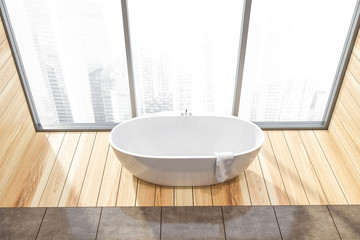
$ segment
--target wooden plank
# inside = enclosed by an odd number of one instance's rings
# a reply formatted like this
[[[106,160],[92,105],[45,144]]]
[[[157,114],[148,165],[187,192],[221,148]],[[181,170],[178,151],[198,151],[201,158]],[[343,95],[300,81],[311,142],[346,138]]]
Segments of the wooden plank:
[[[264,177],[267,190],[272,205],[288,205],[290,204],[289,200],[284,183],[273,151],[268,135],[265,132],[265,140],[263,145],[259,153],[259,159],[262,170]]]
[[[24,126],[23,131],[19,131],[17,135],[15,136],[14,140],[11,141],[11,145],[7,148],[5,153],[0,161],[0,192],[7,181],[15,165],[19,158],[19,156],[22,152],[25,147],[30,143],[32,138],[35,133],[32,125],[31,122],[27,122]]]
[[[8,83],[10,79],[14,76],[16,72],[16,68],[12,57],[10,56],[7,60],[4,65],[0,70],[0,93],[2,92],[5,87]]]
[[[91,156],[82,188],[78,204],[78,206],[96,206],[100,190],[102,177],[103,177],[104,168],[106,163],[107,156],[109,149],[109,143],[108,139],[109,137],[109,133],[103,132],[98,132],[96,137]]]
[[[168,186],[161,186],[157,185],[156,188],[156,193],[155,206],[173,206],[174,204],[174,187]]]
[[[94,144],[96,133],[82,133],[79,140],[69,172],[67,176],[63,190],[60,199],[58,206],[61,207],[76,207],[79,199],[82,186],[86,172],[92,150]]]
[[[192,187],[175,187],[175,201],[174,205],[177,206],[193,206],[193,194]]]
[[[289,198],[290,204],[295,205],[308,205],[309,203],[308,199],[306,195],[305,191],[295,165],[291,155],[282,131],[268,131],[269,138],[278,163],[279,168],[283,179],[286,190]]]
[[[27,110],[27,106],[24,99],[16,94],[12,100],[7,107],[8,108],[4,108],[4,111],[6,111],[6,114],[1,115],[0,118],[0,131],[2,135],[3,136],[7,136],[6,131],[10,132],[14,130],[14,126],[18,125],[19,123],[23,123],[27,121],[31,121],[31,119],[28,111]],[[6,142],[4,138],[0,138],[0,142],[2,139],[2,142]],[[21,114],[21,119],[20,117]]]
[[[79,140],[81,133],[71,132],[66,132],[64,139],[53,168],[50,175],[42,196],[38,207],[54,207],[58,206],[61,195],[71,163]]]
[[[297,131],[283,131],[284,135],[288,145],[293,159],[300,177],[310,204],[315,205],[324,205],[329,204],[324,193],[322,186],[320,182],[309,158],[307,152]]]
[[[2,43],[7,39],[4,27],[3,28],[3,24],[0,24],[0,45]]]
[[[136,206],[155,206],[155,185],[139,179],[137,189]]]
[[[11,101],[7,106],[8,107],[4,107],[4,113],[6,110],[6,114],[1,115],[0,118],[0,131],[2,134],[2,136],[7,136],[4,132],[13,130],[15,125],[19,124],[17,123],[22,123],[29,120],[31,121],[29,113],[27,109],[25,108],[27,107],[25,101],[22,97],[23,96],[19,96],[19,90],[17,93]],[[21,118],[18,117],[21,115]],[[0,102],[1,106],[2,102]],[[7,141],[2,141],[5,142]]]
[[[352,53],[348,66],[347,71],[350,71],[357,80],[359,80],[360,78],[360,62],[359,58],[358,58],[353,54]]]
[[[359,35],[356,39],[355,44],[353,49],[353,53],[359,60],[360,58],[360,40]]]
[[[313,131],[298,131],[301,138],[305,148],[314,168],[329,203],[330,204],[346,204],[348,203],[338,182],[337,178],[334,174],[330,165],[329,164],[327,159]]]
[[[248,188],[246,179],[245,172],[243,172],[238,176],[229,181],[230,190],[231,200],[232,205],[236,205],[241,206],[251,205],[251,202]]]
[[[214,185],[211,186],[213,205],[214,206],[231,206],[232,204],[231,200],[231,196],[229,183],[227,180],[226,182]]]
[[[2,119],[7,119],[11,118],[11,115],[17,114],[18,109],[19,110],[20,106],[26,103],[24,95],[21,89],[20,88],[20,84],[16,81],[17,80],[12,78],[9,80],[14,80],[14,87],[10,85],[9,84],[10,88],[7,90],[4,89],[2,93],[0,95],[0,116]],[[11,123],[13,122],[11,121],[7,122],[6,123],[6,124]],[[3,120],[0,123],[3,125]],[[13,91],[16,90],[15,92]]]
[[[32,136],[30,140],[22,149],[18,158],[14,161],[14,165],[9,176],[6,181],[2,188],[0,196],[0,206],[5,207],[16,207],[18,206],[29,179],[36,165],[42,151],[47,143],[47,141],[49,134],[43,133],[38,133],[30,135]],[[4,176],[1,178],[4,179]]]
[[[0,169],[3,161],[8,161],[7,159],[16,148],[21,147],[20,143],[24,140],[25,133],[29,131],[33,130],[33,126],[29,116],[28,115],[25,104],[23,104],[20,108],[18,112],[15,112],[8,115],[11,117],[7,118],[8,117],[1,118],[0,125],[0,135],[5,137],[0,137]]]
[[[341,123],[337,116],[333,116],[329,129],[329,132],[332,136],[335,141],[342,145],[352,162],[354,167],[359,175],[360,171],[360,149],[348,133],[345,128]]]
[[[211,187],[209,186],[198,186],[193,188],[194,206],[212,206],[212,196]]]
[[[59,150],[65,135],[65,133],[61,132],[51,133],[48,139],[48,142],[41,154],[36,167],[34,170],[20,201],[18,205],[20,207],[38,207],[42,194],[44,190],[49,177],[53,166],[55,162],[57,154]]]
[[[13,88],[10,84],[8,90],[4,89],[2,93],[0,95],[0,117],[3,118],[9,118],[11,114],[12,115],[17,114],[18,109],[19,110],[20,106],[26,103],[25,98],[21,89],[20,90],[20,85],[15,79],[14,83],[15,85]]]
[[[327,160],[315,136],[311,130],[306,133],[300,132],[302,139],[306,138],[307,140],[300,143],[298,137],[290,136],[295,138],[294,146],[291,146],[293,139],[289,141],[288,132],[284,132],[287,141],[289,145],[288,150],[291,154],[299,175],[304,184],[305,191],[311,204],[315,203],[319,184],[323,185],[324,192],[330,204],[345,204],[346,200]],[[142,201],[151,202],[152,199],[159,206],[172,206],[174,201],[179,205],[211,205],[211,187],[195,187],[190,192],[188,188],[175,194],[178,198],[174,200],[174,188],[170,187],[156,186],[156,191],[154,186],[147,188],[140,179],[138,187],[137,180],[130,174],[131,177],[130,186],[113,186],[119,182],[120,173],[118,164],[113,169],[109,163],[110,158],[109,155],[106,161],[105,173],[110,172],[114,174],[104,174],[101,185],[98,204],[103,202],[105,207],[110,202],[115,206],[116,196],[119,196],[118,189],[130,189],[136,184],[137,193],[127,195],[135,197],[132,205],[143,205]],[[12,163],[12,171],[8,172],[6,180],[2,180],[4,192],[15,192],[10,199],[1,202],[2,196],[0,193],[0,202],[10,204],[17,202],[19,206],[37,206],[41,195],[45,187],[45,183],[51,172],[51,169],[56,158],[57,151],[60,147],[64,134],[59,132],[56,142],[57,148],[52,149],[46,144],[44,149],[40,156],[39,162],[33,172],[33,177],[29,180],[29,169],[18,168],[19,161]],[[343,149],[340,155],[355,166],[358,171],[357,160],[354,164],[354,159],[358,159],[359,155],[359,128],[356,124],[359,118],[359,100],[356,96],[359,94],[358,81],[354,76],[350,75],[344,80],[345,89],[340,96],[341,100],[338,104],[340,103],[343,114],[339,115],[340,110],[336,110],[328,133],[328,136],[334,144]],[[277,164],[269,164],[276,160],[271,148],[267,155],[261,151],[259,155],[258,172],[264,175],[265,181],[263,189],[267,190],[272,204],[286,204],[286,193]],[[247,189],[245,173],[220,187],[214,186],[216,198],[214,205],[226,205],[222,202],[238,205],[250,204],[250,198]],[[5,149],[6,151],[0,151],[7,159],[10,154],[10,159],[15,159],[29,161],[21,156],[25,151],[15,152],[21,148],[13,143],[16,136],[29,136],[28,141],[24,143],[27,147],[23,149],[29,149],[30,145],[34,144],[31,139],[37,135],[25,135],[31,133],[29,126],[28,117],[26,121],[20,119],[27,114],[25,104],[24,111],[11,113],[6,110],[6,115],[17,116],[18,121],[10,123],[17,127],[14,131],[10,131],[7,125],[3,125],[3,133],[7,133],[11,135],[12,139]],[[10,183],[14,181],[17,172],[27,171],[20,176],[28,180],[15,182],[15,188],[10,190]],[[6,106],[3,111],[10,105],[13,110],[13,101],[9,101],[9,97],[3,97],[4,101],[0,101],[0,111],[2,106]],[[20,201],[18,196],[19,190],[23,188],[23,183],[28,181],[29,183]],[[4,65],[0,72],[8,67],[15,69],[13,64],[10,64],[9,59],[6,60]],[[315,180],[314,173],[318,175],[318,183],[305,183],[306,181]],[[38,153],[41,146],[36,145],[31,153]],[[21,89],[17,81],[12,81],[17,87],[17,91]],[[304,172],[312,165],[315,171]],[[283,186],[283,191],[277,191],[276,186]],[[152,191],[154,197],[149,199],[144,199],[148,195],[152,195]],[[10,91],[14,91],[12,86],[4,84],[8,86]],[[342,100],[346,104],[347,110],[345,110]],[[101,191],[110,192],[109,196]],[[16,97],[18,104],[21,97]],[[191,196],[191,204],[187,204],[190,202],[188,196]],[[33,154],[29,159],[35,159]],[[71,170],[76,165],[74,161]],[[6,100],[7,104],[1,105]],[[13,95],[20,93],[15,91]],[[6,117],[6,119],[12,119],[12,117]],[[264,161],[264,159],[270,159],[270,161]],[[113,184],[105,184],[112,181]],[[63,191],[66,192],[66,184]],[[128,202],[132,202],[129,196]],[[7,151],[8,147],[13,150]],[[75,178],[81,179],[80,175]],[[30,170],[35,167],[31,165]],[[116,175],[113,179],[110,176]],[[136,194],[139,197],[135,200]],[[316,143],[311,142],[315,139]],[[311,174],[310,179],[307,175]],[[8,91],[3,90],[5,94]],[[4,76],[1,74],[0,79]],[[351,112],[351,116],[347,111]],[[28,128],[28,132],[24,131]],[[4,145],[0,144],[0,148]],[[307,152],[308,156],[303,152]],[[225,191],[225,195],[221,194]],[[104,200],[101,200],[103,195]],[[359,68],[354,71],[357,72]],[[35,164],[32,162],[28,164]]]
[[[350,137],[353,144],[354,143],[359,149],[360,147],[360,137],[359,139],[360,133],[360,129],[345,108],[342,102],[338,101],[336,108],[333,115],[333,118],[342,125],[341,128],[345,130]]]
[[[349,92],[359,107],[360,105],[360,84],[350,72],[347,72],[347,74],[345,76],[342,88],[344,88],[345,87]]]
[[[250,197],[252,205],[270,205],[270,202],[263,175],[261,169],[260,163],[258,157],[254,160],[254,161],[245,171],[246,178],[247,180]]]
[[[22,92],[18,91],[13,98],[9,104],[4,110],[7,114],[3,114],[0,118],[0,135],[5,137],[0,137],[0,167],[4,160],[7,161],[6,159],[11,153],[11,151],[21,146],[19,142],[15,143],[19,137],[18,137],[20,132],[23,136],[24,134],[23,132],[29,130],[33,130],[33,126]],[[24,140],[24,136],[23,138],[18,141]]]
[[[11,52],[10,47],[7,40],[6,40],[0,44],[0,68],[2,68],[5,63],[10,56],[11,56]]]
[[[116,203],[117,197],[120,181],[122,166],[120,162],[117,158],[112,148],[110,148],[109,151],[104,172],[98,200],[97,205],[98,206],[116,206]]]
[[[315,133],[321,146],[324,151],[327,158],[331,166],[333,171],[337,177],[345,195],[347,199],[350,204],[360,204],[360,179],[344,149],[327,131],[315,131]]]
[[[122,170],[118,193],[117,202],[116,206],[135,206],[136,196],[137,189],[138,179],[134,176],[124,167],[123,166]]]
[[[22,94],[20,87],[18,76],[15,74],[9,81],[8,83],[3,90],[0,95],[0,116],[2,116],[5,112],[8,113],[8,111],[16,111],[19,109],[15,109],[9,108],[9,106],[13,99],[16,94]],[[25,99],[22,100],[25,102]]]

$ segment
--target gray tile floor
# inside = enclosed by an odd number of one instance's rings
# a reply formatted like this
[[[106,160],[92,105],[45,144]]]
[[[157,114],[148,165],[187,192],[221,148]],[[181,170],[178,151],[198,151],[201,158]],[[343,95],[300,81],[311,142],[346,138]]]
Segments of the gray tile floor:
[[[360,206],[353,205],[351,206],[274,206],[230,207],[138,207],[76,208],[0,208],[0,239],[132,239],[144,239],[148,240],[157,239],[208,239],[291,239],[360,239]]]

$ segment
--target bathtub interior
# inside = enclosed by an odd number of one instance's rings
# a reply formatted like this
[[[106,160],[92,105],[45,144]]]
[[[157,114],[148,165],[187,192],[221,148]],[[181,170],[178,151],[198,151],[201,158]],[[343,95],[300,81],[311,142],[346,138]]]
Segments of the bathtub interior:
[[[119,125],[112,131],[111,140],[117,149],[133,155],[152,156],[182,157],[189,156],[213,156],[215,152],[232,152],[236,155],[256,149],[261,146],[264,140],[264,136],[260,128],[246,121],[231,117],[185,116],[181,117],[175,116],[166,116],[162,117],[147,117],[134,119]]]

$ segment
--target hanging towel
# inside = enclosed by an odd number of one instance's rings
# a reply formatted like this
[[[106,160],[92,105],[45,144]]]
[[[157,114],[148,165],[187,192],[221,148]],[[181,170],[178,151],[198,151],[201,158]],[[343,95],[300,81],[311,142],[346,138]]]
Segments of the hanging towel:
[[[217,152],[215,153],[216,157],[215,174],[215,176],[218,182],[223,182],[228,179],[230,172],[232,163],[234,158],[234,154],[231,152]]]

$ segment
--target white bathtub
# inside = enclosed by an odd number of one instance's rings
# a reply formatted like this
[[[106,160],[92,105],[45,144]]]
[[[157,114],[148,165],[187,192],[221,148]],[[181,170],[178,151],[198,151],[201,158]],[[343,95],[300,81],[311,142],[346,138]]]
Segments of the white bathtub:
[[[207,116],[154,116],[135,118],[124,122],[116,126],[110,133],[110,142],[119,160],[132,174],[141,179],[154,184],[173,186],[195,186],[210,185],[218,183],[215,177],[215,152],[234,152],[234,158],[228,180],[235,177],[247,168],[256,157],[264,141],[264,135],[261,129],[253,123],[233,117]]]

